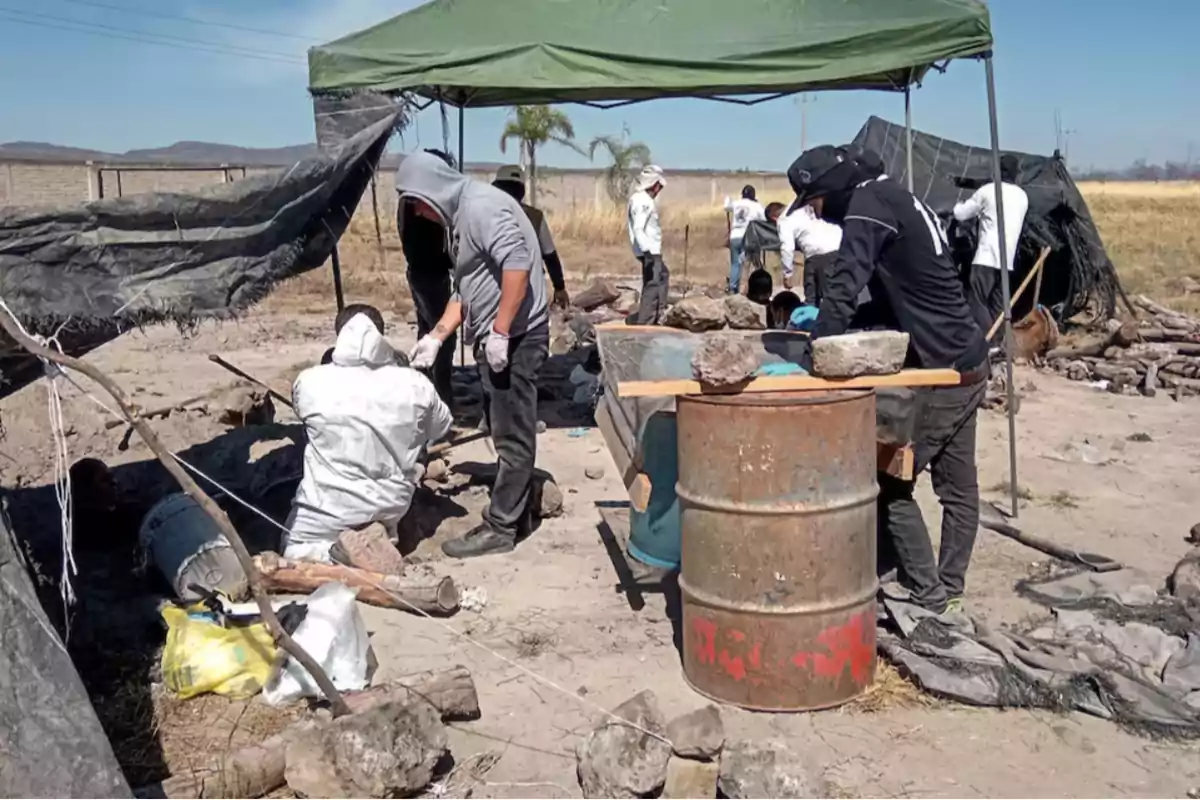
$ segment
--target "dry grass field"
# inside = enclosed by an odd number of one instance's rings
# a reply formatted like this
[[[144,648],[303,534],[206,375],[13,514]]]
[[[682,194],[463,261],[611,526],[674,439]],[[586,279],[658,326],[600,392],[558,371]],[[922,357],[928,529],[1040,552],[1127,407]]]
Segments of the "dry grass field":
[[[1200,279],[1200,183],[1109,183],[1081,183],[1081,187],[1127,292],[1145,293],[1182,310],[1200,313],[1200,294],[1187,294],[1187,278]],[[623,209],[594,210],[590,208],[550,214],[551,224],[570,282],[580,283],[595,275],[634,275],[637,267],[628,250]],[[361,208],[341,246],[346,296],[351,299],[371,301],[388,308],[405,311],[409,304],[394,219],[380,219],[384,247],[381,254],[376,242],[374,221],[368,208]],[[664,249],[675,280],[718,282],[727,274],[728,256],[724,248],[725,216],[718,206],[704,205],[687,208],[667,206],[663,213]],[[329,272],[320,269],[283,286],[271,302],[315,310],[327,309],[330,295]]]

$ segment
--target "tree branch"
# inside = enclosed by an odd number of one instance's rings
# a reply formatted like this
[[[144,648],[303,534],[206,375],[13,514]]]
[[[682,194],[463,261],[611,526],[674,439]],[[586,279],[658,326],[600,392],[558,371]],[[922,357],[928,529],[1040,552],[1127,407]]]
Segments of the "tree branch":
[[[244,543],[224,512],[195,481],[162,443],[149,425],[131,405],[120,387],[95,366],[47,347],[23,332],[14,316],[0,309],[0,325],[16,343],[35,356],[86,375],[102,388],[116,403],[121,413],[187,495],[193,499],[215,522],[232,547],[238,560],[246,574],[250,588],[266,626],[279,646],[297,660],[311,675],[330,703],[335,717],[350,713],[350,709],[323,669],[283,628],[272,607],[261,578]]]

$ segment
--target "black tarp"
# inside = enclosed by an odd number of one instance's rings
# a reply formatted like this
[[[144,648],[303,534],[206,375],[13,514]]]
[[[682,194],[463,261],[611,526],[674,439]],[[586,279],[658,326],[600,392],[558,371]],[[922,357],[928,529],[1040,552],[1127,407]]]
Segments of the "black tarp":
[[[171,320],[182,322],[234,316],[264,297],[278,282],[323,265],[348,224],[392,133],[404,119],[401,108],[397,108],[336,148],[275,171],[189,192],[155,192],[58,207],[0,207],[0,296],[31,332],[47,336],[57,333],[65,350],[78,354],[112,339],[133,326]],[[40,373],[29,359],[6,337],[0,338],[0,397]]]
[[[1014,269],[1014,290],[1033,265],[1042,246],[1051,246],[1038,302],[1055,310],[1059,319],[1066,320],[1085,312],[1095,319],[1112,317],[1120,288],[1118,277],[1083,198],[1060,157],[1005,151],[1019,159],[1020,170],[1017,182],[1029,196],[1029,207]],[[948,218],[955,203],[968,199],[975,187],[992,181],[991,147],[970,146],[914,129],[913,134],[913,192],[943,218]],[[905,126],[871,116],[855,137],[854,144],[872,150],[882,157],[887,174],[902,182],[907,182]],[[974,232],[969,230],[951,238],[960,265],[968,264],[973,252]],[[1034,298],[1017,306],[1018,316],[1030,307]]]
[[[9,527],[6,514],[0,508],[0,732],[0,797],[132,797],[108,740],[64,645],[43,611]]]

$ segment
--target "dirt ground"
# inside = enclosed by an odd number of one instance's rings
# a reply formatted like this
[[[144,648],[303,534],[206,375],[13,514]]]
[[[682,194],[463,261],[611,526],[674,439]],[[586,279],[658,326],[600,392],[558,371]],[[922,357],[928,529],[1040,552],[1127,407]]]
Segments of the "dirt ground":
[[[646,591],[641,609],[621,587],[604,539],[609,531],[622,539],[624,491],[598,431],[553,421],[539,438],[538,466],[553,475],[565,493],[566,515],[548,521],[513,554],[456,564],[440,559],[435,543],[474,525],[486,496],[482,486],[459,485],[440,502],[448,518],[420,552],[462,585],[486,589],[488,605],[441,622],[363,606],[380,665],[377,679],[461,663],[473,671],[484,716],[475,723],[453,725],[451,749],[460,766],[449,793],[491,797],[578,796],[573,746],[602,713],[642,689],[653,689],[668,718],[706,702],[684,682],[662,593]],[[859,706],[815,714],[772,715],[724,710],[729,738],[784,740],[825,769],[827,777],[847,796],[1181,796],[1200,786],[1200,747],[1136,737],[1107,722],[1079,714],[983,710],[934,702],[881,702],[879,711]],[[1200,518],[1196,489],[1200,467],[1200,402],[1114,396],[1023,368],[1017,382],[1025,395],[1018,421],[1022,527],[1054,540],[1100,553],[1165,576],[1188,548],[1183,536]],[[89,356],[148,408],[234,384],[234,378],[206,358],[213,351],[286,392],[296,368],[316,361],[333,339],[328,316],[255,312],[236,323],[207,324],[186,338],[170,327],[129,334]],[[53,460],[43,385],[35,383],[0,403],[7,438],[0,442],[0,477],[13,505],[52,481]],[[1031,574],[1044,556],[981,530],[968,586],[969,608],[994,623],[1014,622],[1038,609],[1014,593],[1013,583]],[[133,464],[150,456],[136,438],[121,452],[122,428],[105,429],[106,413],[69,388],[63,395],[71,460],[91,455],[113,464]],[[988,498],[1002,500],[1007,467],[1006,423],[999,413],[983,413],[979,438],[980,480]],[[170,446],[183,449],[226,431],[211,415],[178,413],[155,425]],[[451,465],[468,472],[495,460],[481,441],[453,450]],[[242,714],[228,715],[212,733],[222,745],[233,741]],[[471,776],[472,756],[493,752],[500,757],[485,775]],[[412,330],[392,319],[392,340],[402,348],[412,343]],[[162,742],[167,769],[187,768],[168,742]],[[936,521],[936,506],[925,482],[921,492],[928,519]],[[593,467],[605,468],[600,480],[584,476]]]

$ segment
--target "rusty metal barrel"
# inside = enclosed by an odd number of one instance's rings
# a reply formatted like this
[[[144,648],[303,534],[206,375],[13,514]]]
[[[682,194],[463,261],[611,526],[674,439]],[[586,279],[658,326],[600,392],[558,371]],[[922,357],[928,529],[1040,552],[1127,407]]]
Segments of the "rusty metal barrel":
[[[836,391],[678,397],[677,411],[682,550],[681,578],[684,674],[692,687],[709,698],[750,709],[772,711],[813,710],[837,706],[864,692],[872,684],[876,665],[875,627],[877,486],[874,394],[869,391]]]

